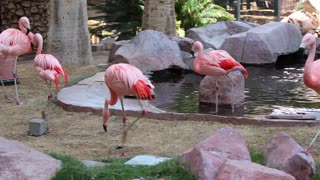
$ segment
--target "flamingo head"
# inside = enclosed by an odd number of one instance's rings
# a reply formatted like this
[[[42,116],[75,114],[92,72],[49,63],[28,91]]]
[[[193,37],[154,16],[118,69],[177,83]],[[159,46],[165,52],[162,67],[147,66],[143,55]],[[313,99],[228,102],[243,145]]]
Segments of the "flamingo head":
[[[28,32],[29,34],[31,28],[30,27],[30,23],[28,18],[24,16],[20,18],[19,21],[19,28],[22,30],[26,30],[26,34],[28,35]]]
[[[309,47],[315,43],[316,43],[316,37],[313,35],[309,33],[307,33],[303,38],[301,44],[300,43],[300,48],[306,49],[305,48]]]
[[[106,133],[107,131],[107,127],[108,121],[110,117],[110,114],[108,106],[109,106],[109,99],[106,99],[105,101],[104,108],[102,113],[103,119],[103,128]]]
[[[198,52],[203,50],[203,46],[201,42],[199,41],[195,41],[193,44],[192,49],[190,49],[194,52]]]

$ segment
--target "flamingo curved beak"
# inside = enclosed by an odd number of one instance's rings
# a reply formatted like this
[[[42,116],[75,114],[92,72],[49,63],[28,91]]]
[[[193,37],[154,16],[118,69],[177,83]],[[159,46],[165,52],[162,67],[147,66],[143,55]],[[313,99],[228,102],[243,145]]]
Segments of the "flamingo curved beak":
[[[103,125],[103,128],[106,133],[107,131],[107,127],[104,123]]]
[[[192,57],[195,57],[194,52],[192,49],[191,53]]]
[[[26,28],[27,30],[26,35],[27,35],[31,32],[30,28]]]

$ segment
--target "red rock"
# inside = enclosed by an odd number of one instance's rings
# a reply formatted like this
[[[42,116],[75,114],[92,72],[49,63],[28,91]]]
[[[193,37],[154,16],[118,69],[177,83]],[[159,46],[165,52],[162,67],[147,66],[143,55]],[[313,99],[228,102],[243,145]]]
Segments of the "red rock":
[[[0,137],[0,179],[21,179],[44,180],[48,180],[60,169],[61,165],[61,161],[53,158],[47,155],[32,149],[25,145],[17,141],[10,140]]]
[[[219,170],[223,165],[226,160],[226,155],[220,152],[211,151],[207,151],[203,150],[198,147],[194,147],[194,148],[182,154],[178,159],[179,162],[183,164],[195,175],[197,179],[215,179],[216,176],[219,171]]]
[[[276,168],[284,171],[289,173],[294,176],[298,180],[307,180],[314,175],[315,171],[315,163],[311,155],[306,153],[304,149],[291,137],[283,132],[279,132],[270,137],[264,148],[264,156],[266,160],[268,167]]]
[[[244,160],[230,160],[230,159],[226,161],[224,165],[220,170],[215,179],[216,180],[295,180],[295,178],[289,174],[283,171],[266,167],[259,164]]]

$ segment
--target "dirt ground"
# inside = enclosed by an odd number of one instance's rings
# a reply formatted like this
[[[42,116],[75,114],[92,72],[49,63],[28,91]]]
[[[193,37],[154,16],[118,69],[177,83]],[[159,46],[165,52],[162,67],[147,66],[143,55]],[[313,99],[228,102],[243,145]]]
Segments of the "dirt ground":
[[[28,104],[24,106],[18,106],[13,102],[7,102],[2,94],[2,88],[0,96],[0,136],[9,139],[19,141],[35,149],[45,153],[53,152],[67,154],[75,157],[79,159],[105,159],[117,156],[120,152],[115,148],[121,144],[121,128],[122,122],[121,118],[116,117],[111,119],[109,125],[107,134],[104,132],[102,126],[102,118],[100,114],[90,113],[68,112],[53,103],[50,104],[49,123],[50,133],[42,136],[36,137],[28,135],[29,121],[34,117],[41,117],[41,111],[46,108],[47,93],[47,89],[44,81],[39,78],[34,70],[32,60],[18,61],[18,75],[20,79],[19,90],[21,99]],[[310,127],[306,126],[294,127],[273,127],[249,125],[235,125],[212,122],[178,121],[169,121],[149,119],[144,118],[137,122],[128,133],[128,141],[126,145],[125,151],[129,157],[135,155],[144,154],[174,157],[179,155],[196,143],[203,140],[212,134],[219,128],[229,126],[239,128],[243,134],[249,146],[261,150],[269,137],[278,131],[282,131],[290,135],[300,144],[304,147],[308,145],[320,127]],[[82,66],[69,65],[65,67],[70,79],[70,85],[74,84],[80,80],[93,75],[97,72],[104,71],[104,68],[100,68],[94,65]],[[316,141],[314,149],[311,153],[315,159],[320,159],[320,138]],[[14,86],[6,86],[8,92],[14,99]],[[129,122],[135,118],[129,117]],[[60,86],[63,87],[63,79]]]

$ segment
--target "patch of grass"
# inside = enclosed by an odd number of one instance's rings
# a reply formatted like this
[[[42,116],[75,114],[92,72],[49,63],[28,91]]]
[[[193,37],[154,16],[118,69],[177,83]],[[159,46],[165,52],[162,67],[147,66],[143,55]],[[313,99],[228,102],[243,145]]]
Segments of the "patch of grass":
[[[320,161],[318,160],[315,161],[316,165],[316,170],[315,175],[310,179],[313,180],[320,180],[320,167],[319,169],[320,165]]]
[[[174,159],[161,163],[155,166],[137,166],[127,165],[123,164],[129,159],[113,159],[103,160],[103,162],[107,162],[111,164],[103,167],[87,167],[83,165],[80,161],[73,158],[69,156],[52,153],[51,156],[62,161],[63,165],[61,169],[57,172],[56,176],[51,179],[56,180],[73,180],[75,179],[80,180],[89,179],[102,180],[108,179],[112,180],[117,179],[137,179],[152,180],[156,179],[185,180],[191,180],[195,179],[189,172]]]
[[[253,148],[249,148],[249,150],[251,157],[252,162],[254,162],[262,165],[266,165],[266,164],[263,152],[255,149]]]
[[[92,171],[91,171],[84,165],[78,160],[75,159],[70,156],[63,155],[59,154],[51,153],[50,155],[54,158],[62,161],[62,167],[56,174],[52,179],[53,180],[68,180],[66,179],[75,180],[80,180],[91,179],[94,175]]]

